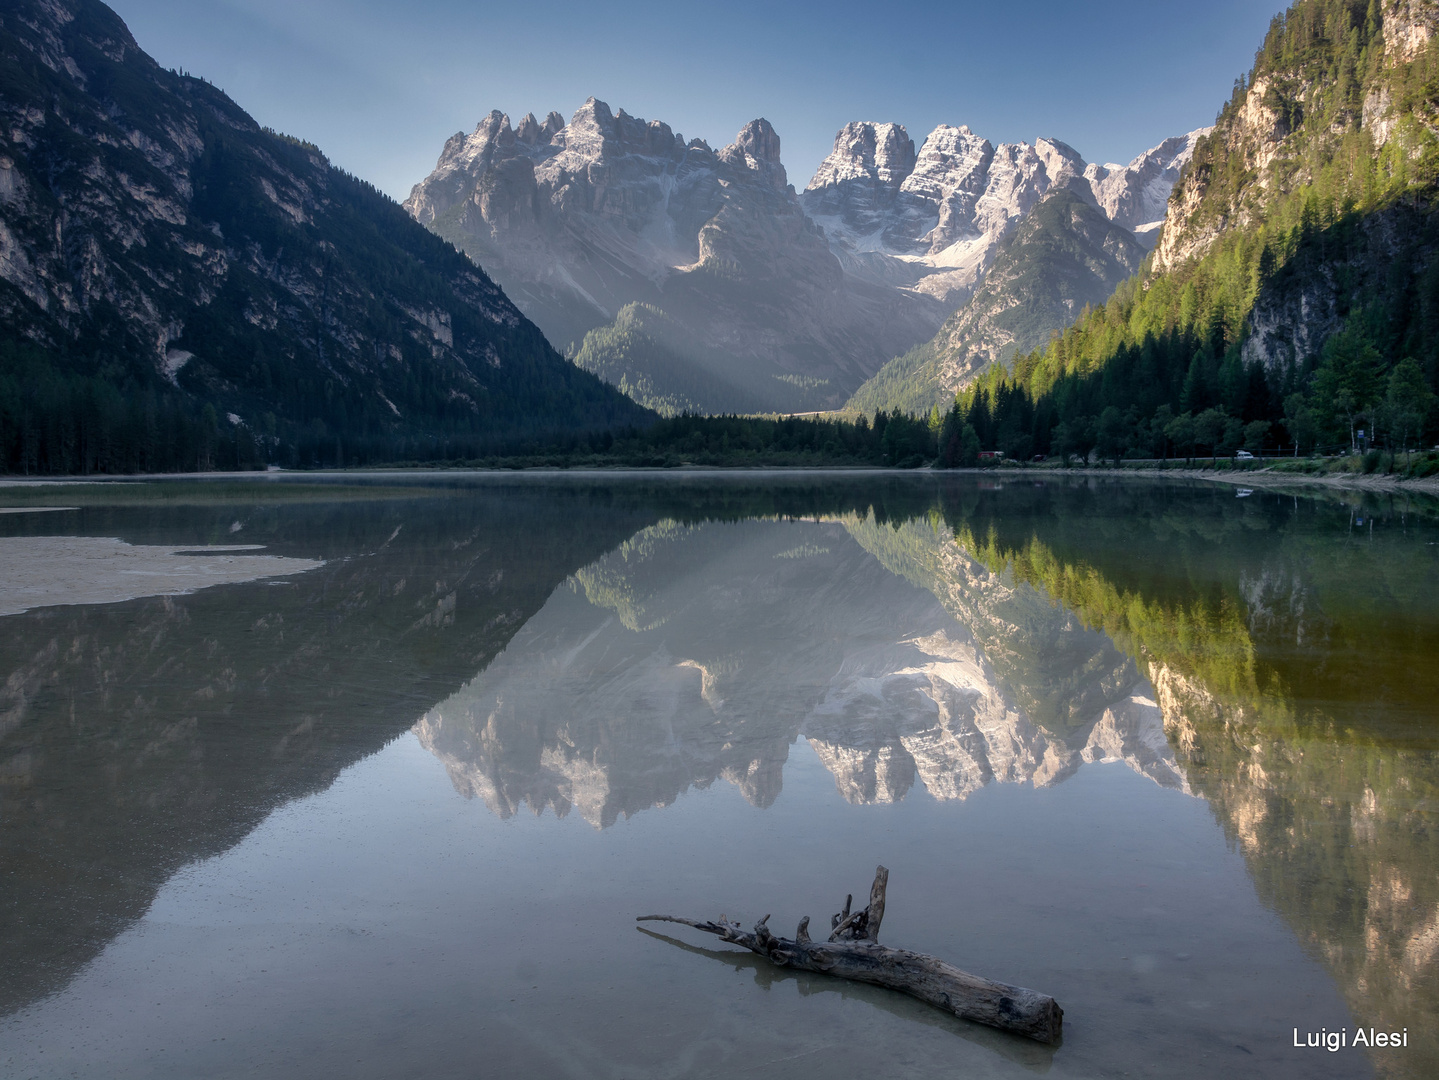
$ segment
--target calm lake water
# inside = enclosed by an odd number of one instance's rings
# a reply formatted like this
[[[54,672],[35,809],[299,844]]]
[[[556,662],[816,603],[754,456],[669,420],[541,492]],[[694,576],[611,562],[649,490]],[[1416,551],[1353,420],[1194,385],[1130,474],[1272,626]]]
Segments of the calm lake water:
[[[1070,1076],[1435,1077],[1439,1063],[1439,509],[1407,497],[1117,481],[870,474],[473,476],[413,475],[0,488],[0,533],[0,657],[0,1073],[7,1077],[682,1077]],[[868,886],[878,862],[891,868],[883,941],[1054,995],[1066,1011],[1062,1046],[1042,1046],[953,1019],[898,994],[779,969],[687,928],[633,922],[650,912],[817,925]],[[1408,1031],[1406,1048],[1295,1049],[1293,1035],[1362,1028]]]

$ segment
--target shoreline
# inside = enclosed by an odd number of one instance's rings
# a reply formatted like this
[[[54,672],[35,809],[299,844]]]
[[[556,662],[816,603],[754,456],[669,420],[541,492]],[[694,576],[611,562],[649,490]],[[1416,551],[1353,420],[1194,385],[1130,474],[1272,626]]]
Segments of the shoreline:
[[[1348,474],[1312,475],[1275,471],[1269,468],[1245,470],[1180,468],[1168,469],[1142,468],[1128,469],[1076,467],[1069,469],[1045,466],[1015,470],[995,470],[969,469],[964,472],[994,472],[1015,474],[1040,473],[1051,475],[1102,476],[1121,478],[1178,479],[1195,479],[1228,484],[1238,487],[1256,487],[1273,488],[1303,485],[1368,492],[1417,492],[1439,495],[1439,476],[1409,479],[1387,474]]]
[[[0,491],[32,488],[145,483],[159,481],[340,479],[418,476],[422,475],[547,476],[619,475],[624,476],[727,476],[796,474],[926,476],[944,475],[1019,478],[1028,476],[1083,477],[1160,480],[1198,480],[1244,487],[1279,488],[1299,485],[1365,492],[1417,492],[1439,496],[1439,476],[1409,479],[1387,474],[1344,474],[1314,475],[1275,471],[1269,467],[1246,470],[1192,468],[1110,467],[1027,465],[1019,467],[992,466],[948,469],[842,465],[761,466],[580,466],[571,468],[543,466],[516,469],[504,467],[457,467],[439,465],[345,469],[222,471],[210,472],[38,477],[0,477]]]

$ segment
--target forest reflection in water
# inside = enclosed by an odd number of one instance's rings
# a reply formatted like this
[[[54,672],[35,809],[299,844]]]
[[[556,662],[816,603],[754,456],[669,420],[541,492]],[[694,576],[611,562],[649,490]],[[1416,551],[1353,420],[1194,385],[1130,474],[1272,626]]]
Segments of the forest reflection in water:
[[[1381,1072],[1422,1077],[1437,1071],[1439,900],[1434,843],[1436,622],[1434,516],[1402,500],[1314,499],[1179,486],[808,477],[771,482],[587,480],[315,489],[291,494],[119,500],[96,494],[66,523],[21,514],[3,522],[7,535],[83,534],[173,545],[243,539],[277,555],[326,560],[281,589],[258,583],[102,607],[49,608],[6,619],[0,650],[7,686],[0,710],[0,846],[7,882],[3,1002],[9,1012],[58,989],[144,911],[177,868],[235,845],[276,805],[315,790],[410,726],[460,790],[507,819],[525,806],[608,826],[723,779],[759,808],[779,800],[800,738],[848,805],[863,806],[920,798],[961,802],[989,784],[1057,785],[1088,763],[1116,762],[1159,786],[1202,798],[1243,858],[1260,896],[1332,976],[1356,1024],[1409,1028],[1410,1049],[1372,1055]]]

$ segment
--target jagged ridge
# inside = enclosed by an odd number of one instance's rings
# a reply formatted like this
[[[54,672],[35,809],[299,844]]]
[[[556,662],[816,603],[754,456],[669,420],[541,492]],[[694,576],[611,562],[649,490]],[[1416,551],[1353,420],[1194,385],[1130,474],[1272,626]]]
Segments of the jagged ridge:
[[[763,118],[748,123],[729,146],[716,151],[700,140],[685,140],[663,123],[634,118],[591,97],[563,127],[526,116],[516,128],[503,113],[491,112],[471,134],[451,137],[431,175],[415,187],[405,206],[417,219],[482,261],[551,339],[572,353],[581,351],[587,332],[612,325],[622,308],[637,301],[668,315],[689,339],[682,360],[722,383],[739,386],[764,407],[789,409],[838,405],[894,351],[934,331],[943,313],[924,297],[895,298],[891,291],[845,276],[824,235],[805,214],[780,161],[780,138]],[[700,404],[709,410],[729,407],[706,397]],[[667,384],[655,390],[661,397],[678,391]]]

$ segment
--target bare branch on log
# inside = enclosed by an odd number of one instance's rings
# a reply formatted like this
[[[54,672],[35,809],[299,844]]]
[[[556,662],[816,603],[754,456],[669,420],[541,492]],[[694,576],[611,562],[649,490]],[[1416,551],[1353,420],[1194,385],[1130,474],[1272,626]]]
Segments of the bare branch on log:
[[[866,939],[872,942],[877,942],[881,923],[885,908],[885,898],[889,871],[882,866],[878,866],[871,890],[869,903],[866,909]]]
[[[845,910],[832,919],[833,931],[828,941],[819,944],[809,939],[807,915],[800,923],[794,941],[777,937],[767,928],[768,914],[748,933],[722,915],[717,923],[664,915],[641,916],[638,921],[666,921],[690,926],[745,948],[779,965],[877,985],[903,992],[958,1016],[1046,1043],[1056,1043],[1061,1035],[1063,1011],[1052,997],[1024,988],[1000,983],[967,973],[929,955],[878,945],[877,938],[884,912],[888,870],[880,865],[876,873],[867,908],[851,914],[852,896],[846,900]]]
[[[860,940],[877,941],[879,928],[883,915],[888,876],[888,870],[881,866],[877,870],[871,889],[869,906],[851,914],[852,894],[847,896],[844,911],[832,919],[833,930],[828,940],[832,942],[843,940]]]

